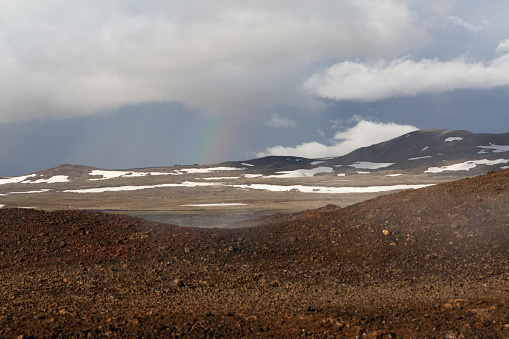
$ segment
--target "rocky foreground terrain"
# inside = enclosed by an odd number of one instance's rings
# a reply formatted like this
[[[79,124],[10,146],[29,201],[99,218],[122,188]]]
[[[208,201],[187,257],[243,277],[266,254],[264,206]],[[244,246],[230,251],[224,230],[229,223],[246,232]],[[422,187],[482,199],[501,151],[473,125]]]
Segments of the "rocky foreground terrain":
[[[332,205],[295,214],[282,214],[257,220],[258,226],[233,229],[208,229],[180,227],[124,216],[82,211],[47,212],[27,209],[0,208],[0,337],[10,338],[51,337],[59,338],[194,337],[241,337],[454,338],[509,338],[509,169],[472,178],[384,196],[344,208]]]

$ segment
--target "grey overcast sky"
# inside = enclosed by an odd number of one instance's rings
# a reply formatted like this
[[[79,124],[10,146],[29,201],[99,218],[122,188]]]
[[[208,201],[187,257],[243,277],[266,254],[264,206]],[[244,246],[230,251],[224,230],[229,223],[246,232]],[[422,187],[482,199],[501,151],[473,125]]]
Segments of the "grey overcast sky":
[[[21,175],[65,163],[79,164],[105,168],[126,168],[243,160],[270,154],[318,157],[342,155],[356,148],[388,139],[415,129],[433,128],[464,129],[474,132],[508,133],[509,81],[509,2],[496,0],[323,0],[319,1],[283,0],[230,1],[88,0],[0,0],[0,176]]]

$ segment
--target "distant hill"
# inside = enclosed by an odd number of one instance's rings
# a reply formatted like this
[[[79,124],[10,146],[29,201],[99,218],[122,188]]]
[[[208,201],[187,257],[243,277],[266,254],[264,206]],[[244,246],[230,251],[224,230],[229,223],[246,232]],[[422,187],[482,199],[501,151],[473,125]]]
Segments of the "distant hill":
[[[286,156],[273,156],[241,162],[227,162],[233,166],[242,166],[241,163],[248,163],[275,171],[286,171],[301,167],[309,168],[318,167],[332,167],[335,173],[352,173],[358,171],[409,171],[413,173],[431,173],[467,171],[472,175],[505,168],[509,165],[509,133],[497,134],[481,133],[477,134],[461,130],[446,130],[432,129],[411,132],[390,140],[369,146],[360,148],[346,155],[327,159],[310,159]]]
[[[488,160],[509,159],[509,133],[499,134],[491,134],[485,133],[477,134],[466,131],[448,130],[418,130],[375,145],[358,149],[344,156],[329,160],[322,165],[340,165],[347,166],[358,161],[368,161],[376,163],[392,163],[394,164],[383,169],[420,170],[431,167],[440,167],[460,163],[485,159]],[[508,161],[493,165],[494,170],[507,165]]]

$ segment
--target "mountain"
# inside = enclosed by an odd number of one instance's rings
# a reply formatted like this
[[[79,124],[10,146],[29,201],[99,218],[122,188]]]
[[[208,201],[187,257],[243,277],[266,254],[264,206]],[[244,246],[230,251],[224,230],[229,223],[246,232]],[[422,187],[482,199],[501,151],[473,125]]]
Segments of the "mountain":
[[[509,294],[508,289],[509,261],[509,169],[479,176],[383,196],[343,208],[332,206],[263,218],[257,227],[230,229],[189,228],[151,222],[131,217],[86,211],[43,211],[5,208],[0,210],[0,267],[2,274],[0,297],[4,306],[0,311],[0,337],[15,337],[231,337],[450,338],[506,338],[509,334]]]
[[[45,210],[83,209],[105,211],[135,215],[154,220],[191,226],[225,227],[247,219],[279,213],[289,213],[322,206],[332,203],[343,207],[385,194],[407,189],[414,189],[497,170],[509,167],[509,134],[476,134],[465,131],[445,130],[421,130],[406,134],[385,142],[361,148],[343,156],[325,159],[312,159],[288,156],[273,156],[241,161],[232,161],[219,164],[114,170],[109,170],[66,164],[27,175],[0,179],[0,207],[26,207]]]
[[[410,173],[432,173],[469,171],[470,176],[491,170],[502,169],[509,165],[509,133],[497,134],[482,133],[478,134],[460,130],[444,130],[432,129],[414,131],[384,142],[369,146],[360,148],[346,155],[327,159],[311,159],[281,156],[274,156],[251,160],[244,162],[227,162],[231,165],[239,166],[243,163],[251,163],[273,171],[286,171],[298,168],[329,167],[333,168],[335,173],[352,174],[359,170],[380,171],[406,171]]]
[[[364,161],[376,163],[393,163],[382,169],[390,169],[419,171],[433,167],[438,168],[444,167],[443,170],[454,171],[455,167],[445,167],[461,163],[469,163],[462,166],[456,166],[460,170],[465,170],[469,167],[474,168],[473,163],[483,160],[494,161],[500,160],[500,162],[492,165],[487,161],[488,166],[494,166],[493,169],[498,169],[505,166],[509,163],[509,133],[499,134],[493,134],[483,133],[477,134],[466,131],[448,130],[418,130],[378,144],[358,149],[344,156],[329,160],[322,164],[332,166],[339,165],[348,166],[354,163]],[[480,168],[471,172],[484,172],[486,169],[481,162],[477,164]]]
[[[435,129],[414,131],[390,140],[355,150],[347,155],[324,159],[310,159],[302,157],[288,156],[270,156],[242,161],[230,161],[219,164],[186,166],[178,165],[170,167],[131,169],[117,170],[125,173],[120,177],[129,177],[128,172],[135,176],[138,172],[147,175],[158,175],[158,173],[213,173],[241,170],[245,173],[253,174],[276,175],[280,172],[287,172],[302,169],[306,170],[320,168],[324,170],[314,174],[354,174],[359,171],[367,172],[392,171],[405,171],[409,173],[428,173],[457,172],[466,172],[467,176],[483,173],[490,170],[505,169],[509,164],[509,133],[498,134],[480,133],[474,133],[458,130],[440,130]],[[32,181],[43,179],[48,179],[54,176],[66,176],[75,180],[84,180],[101,178],[101,170],[96,168],[65,164],[29,175],[25,180]],[[94,170],[99,177],[95,178],[91,176]]]

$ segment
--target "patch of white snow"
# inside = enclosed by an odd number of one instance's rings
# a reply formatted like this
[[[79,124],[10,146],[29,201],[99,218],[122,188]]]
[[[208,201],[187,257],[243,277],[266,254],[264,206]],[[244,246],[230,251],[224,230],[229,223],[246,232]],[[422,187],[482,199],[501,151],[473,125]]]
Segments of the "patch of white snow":
[[[480,152],[485,151],[486,154],[488,152],[486,151],[492,149],[492,153],[497,153],[508,152],[509,150],[509,145],[492,145],[488,146],[478,146],[476,147],[483,148],[483,150],[477,153],[482,153]]]
[[[308,169],[299,169],[291,171],[280,171],[275,173],[277,174],[273,175],[267,176],[267,178],[293,178],[312,177],[316,174],[323,173],[331,173],[333,172],[333,168],[329,167],[316,167],[318,168]]]
[[[385,176],[390,177],[395,177],[403,175],[400,173],[396,174],[388,174]]]
[[[378,169],[388,167],[394,164],[395,163],[377,163],[361,161],[358,161],[353,164],[349,165],[349,166],[360,169],[373,169],[371,170]]]
[[[193,168],[179,169],[179,171],[183,172],[196,174],[197,173],[209,173],[219,171],[236,171],[245,170],[245,168],[225,167],[213,167],[211,168]]]
[[[29,178],[36,176],[36,174],[30,174],[32,175],[27,175],[23,176],[13,177],[1,178],[0,181],[0,185],[14,183],[20,183],[24,181]]]
[[[240,177],[209,177],[207,178],[203,178],[203,180],[225,180],[236,179],[240,179]]]
[[[446,138],[445,141],[446,142],[460,141],[464,139],[461,137],[448,137],[450,138]]]
[[[165,175],[176,175],[180,173],[150,172],[141,172],[125,171],[103,170],[94,170],[88,174],[92,176],[97,176],[101,175],[103,178],[94,178],[88,179],[92,181],[112,179],[122,177],[129,177],[127,178],[136,177],[142,177],[150,175],[154,176]]]
[[[315,165],[316,165],[326,162],[324,161],[314,161],[310,163],[310,164],[314,166]]]
[[[61,192],[68,193],[99,193],[121,191],[131,191],[147,189],[154,188],[181,187],[196,187],[200,186],[201,187],[219,185],[215,183],[191,182],[186,181],[179,184],[167,184],[145,185],[136,186],[130,185],[125,186],[109,187],[104,187],[81,189],[77,189],[65,190]]]
[[[40,179],[33,181],[29,182],[34,184],[43,183],[57,183],[68,182],[70,181],[68,176],[62,175],[57,175],[47,179]]]
[[[437,167],[431,167],[426,170],[425,173],[440,173],[446,171],[468,171],[473,168],[474,168],[478,165],[488,165],[490,166],[509,162],[509,159],[503,159],[491,160],[484,159],[478,160],[468,161],[447,166]]]
[[[242,175],[246,178],[256,178],[263,177],[263,174],[244,174]]]
[[[408,160],[412,161],[414,160],[418,160],[428,158],[432,158],[432,156],[423,156],[421,157],[409,158]]]
[[[40,190],[27,191],[15,192],[10,192],[6,195],[13,194],[31,194],[42,193],[47,192],[52,190],[50,189],[42,189]]]
[[[129,172],[122,171],[102,170],[93,170],[93,171],[89,173],[89,175],[94,176],[102,176],[102,178],[94,178],[90,179],[91,181],[98,180],[106,180],[124,176]]]
[[[244,189],[249,189],[264,190],[278,192],[296,191],[306,193],[320,193],[337,194],[360,193],[372,193],[389,191],[394,190],[416,189],[426,187],[432,185],[402,185],[380,186],[358,187],[332,187],[310,186],[297,185],[291,186],[286,186],[263,184],[252,184],[250,185],[231,185],[234,187]]]
[[[424,147],[421,151],[425,151],[431,148],[428,146]]]
[[[247,163],[241,163],[242,165],[250,167],[254,167],[255,165]]]

